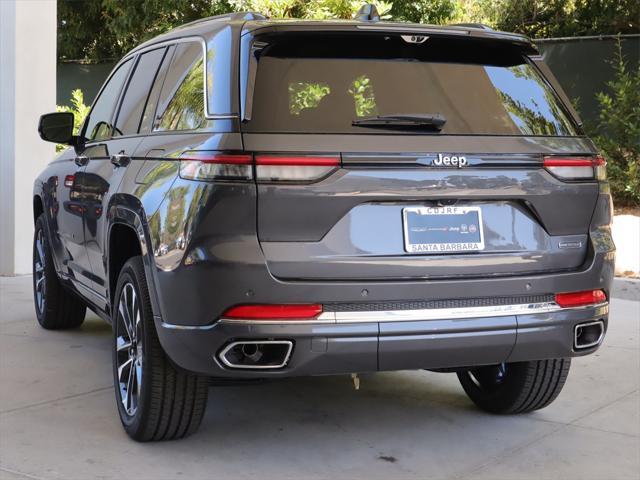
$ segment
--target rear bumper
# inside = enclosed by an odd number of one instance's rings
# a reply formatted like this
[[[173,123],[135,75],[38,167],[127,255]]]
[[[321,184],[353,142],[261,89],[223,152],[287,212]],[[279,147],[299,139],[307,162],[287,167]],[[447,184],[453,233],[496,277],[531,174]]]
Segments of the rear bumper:
[[[377,321],[366,321],[366,313],[360,311],[358,321],[324,318],[317,322],[279,323],[261,324],[241,321],[221,321],[209,326],[192,328],[166,324],[156,317],[156,323],[161,342],[171,359],[181,368],[214,377],[249,378],[283,377],[411,369],[438,369],[585,355],[596,351],[599,344],[587,349],[576,351],[574,347],[575,325],[602,320],[606,332],[608,317],[608,303],[597,306],[567,309],[553,308],[536,308],[532,314],[523,309],[503,312],[489,316],[478,313],[470,317],[458,315],[423,315],[428,318],[419,319],[419,314],[407,321],[403,316],[393,320],[370,316]],[[291,340],[293,348],[284,367],[271,370],[249,370],[229,368],[218,357],[229,343],[241,340]]]

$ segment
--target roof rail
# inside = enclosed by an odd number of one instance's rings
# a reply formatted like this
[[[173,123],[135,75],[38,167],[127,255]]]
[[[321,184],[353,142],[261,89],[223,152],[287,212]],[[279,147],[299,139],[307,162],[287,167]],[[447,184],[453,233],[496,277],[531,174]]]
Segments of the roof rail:
[[[455,23],[453,24],[449,24],[448,26],[464,27],[478,29],[490,31],[494,31],[495,30],[487,25],[480,23]]]
[[[258,20],[265,20],[269,19],[264,15],[256,12],[231,12],[233,13],[222,14],[214,16],[207,17],[190,22],[182,25],[176,28],[180,29],[191,26],[210,21],[224,20],[233,21],[239,21],[243,20],[247,21]]]
[[[363,5],[358,11],[355,18],[361,21],[372,22],[376,22],[380,21],[380,16],[376,7],[374,4],[369,3]]]

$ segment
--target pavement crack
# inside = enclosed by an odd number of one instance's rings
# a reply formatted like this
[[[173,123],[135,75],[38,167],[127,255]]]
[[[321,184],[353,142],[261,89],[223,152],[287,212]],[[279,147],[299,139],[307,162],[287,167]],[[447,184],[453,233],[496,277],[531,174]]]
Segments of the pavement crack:
[[[0,465],[0,472],[5,472],[18,477],[22,477],[26,479],[35,480],[44,480],[44,478],[26,473],[21,471],[11,469]]]
[[[46,405],[57,402],[64,401],[77,398],[84,396],[90,395],[94,393],[105,391],[113,389],[112,385],[109,386],[97,388],[89,391],[56,398],[54,399],[43,401],[21,406],[1,411],[0,412],[0,416],[12,413]]]

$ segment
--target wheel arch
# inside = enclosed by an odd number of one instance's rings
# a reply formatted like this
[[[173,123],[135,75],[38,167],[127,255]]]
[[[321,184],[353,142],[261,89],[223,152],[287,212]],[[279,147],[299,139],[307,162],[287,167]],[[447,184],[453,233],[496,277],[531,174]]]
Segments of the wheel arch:
[[[143,206],[137,198],[130,195],[119,194],[112,197],[109,207],[106,249],[105,249],[108,279],[108,303],[111,308],[119,273],[128,259],[139,254],[142,258],[154,315],[159,315],[159,306],[156,293],[152,253],[149,248],[150,243],[148,232],[148,226]]]

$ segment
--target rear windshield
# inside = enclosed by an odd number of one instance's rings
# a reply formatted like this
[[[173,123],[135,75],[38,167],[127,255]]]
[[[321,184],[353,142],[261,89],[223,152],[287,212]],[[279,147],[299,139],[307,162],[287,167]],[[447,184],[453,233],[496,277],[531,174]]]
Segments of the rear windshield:
[[[307,38],[309,48],[304,48],[304,38],[293,47],[278,45],[272,48],[267,47],[258,62],[252,109],[252,117],[246,126],[248,131],[260,132],[339,133],[381,134],[404,133],[396,130],[366,128],[352,125],[354,120],[381,115],[408,114],[439,114],[445,117],[446,123],[440,132],[428,131],[423,133],[440,135],[448,134],[576,136],[575,126],[554,93],[537,70],[521,52],[493,47],[461,42],[429,39],[422,45],[409,45],[400,38],[385,38],[359,48],[352,43],[343,48],[333,48],[328,39],[323,47]],[[376,46],[382,55],[376,58]]]

